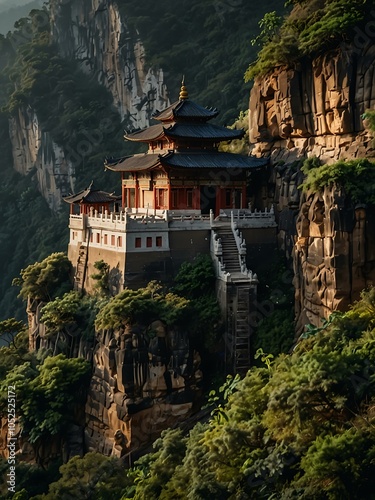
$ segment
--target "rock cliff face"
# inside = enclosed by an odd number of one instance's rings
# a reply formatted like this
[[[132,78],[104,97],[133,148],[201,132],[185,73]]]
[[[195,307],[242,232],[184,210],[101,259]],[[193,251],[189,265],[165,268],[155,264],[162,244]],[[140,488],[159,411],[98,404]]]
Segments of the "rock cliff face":
[[[54,445],[54,456],[62,452],[64,458],[82,454],[86,450],[121,457],[135,453],[145,444],[149,444],[159,436],[161,431],[185,420],[192,414],[193,404],[198,399],[202,377],[200,367],[201,359],[197,352],[191,352],[187,334],[165,328],[162,322],[156,321],[144,331],[128,325],[118,330],[104,330],[92,334],[92,340],[83,339],[78,329],[74,324],[58,333],[51,334],[39,320],[43,302],[29,300],[27,309],[29,329],[29,350],[43,350],[55,355],[62,353],[69,357],[82,357],[93,363],[93,372],[86,402],[78,413],[80,418],[72,424],[65,436],[57,436]],[[24,439],[20,452],[24,456],[29,453],[28,461],[35,461],[35,449]],[[47,461],[51,443],[43,444],[37,452],[40,460]],[[6,436],[6,422],[3,421],[3,432],[0,421],[0,456],[6,442],[1,436]]]
[[[351,302],[360,298],[360,292],[367,287],[375,284],[375,207],[354,206],[343,193],[335,188],[325,188],[323,193],[311,194],[302,198],[297,224],[297,232],[294,253],[295,278],[297,327],[300,332],[306,323],[319,325],[321,319],[327,318],[334,310],[346,310]]]
[[[201,379],[200,360],[198,353],[190,353],[187,336],[173,331],[166,331],[161,322],[157,321],[152,326],[157,335],[150,339],[147,334],[129,326],[119,331],[102,331],[97,334],[98,342],[95,349],[93,362],[94,370],[90,385],[89,394],[86,404],[86,417],[85,441],[87,450],[95,450],[107,455],[124,456],[137,450],[146,443],[150,443],[160,435],[161,431],[185,420],[191,413],[193,402],[197,394],[197,385]]]
[[[278,69],[273,73],[255,82],[250,99],[250,142],[255,144],[253,154],[270,154],[274,161],[283,160],[288,162],[307,155],[315,155],[325,162],[331,162],[341,158],[353,158],[373,154],[374,150],[371,136],[364,128],[362,113],[375,106],[375,74],[373,70],[375,51],[375,46],[371,44],[361,52],[355,47],[343,46],[336,50],[313,59],[302,61],[300,65],[293,69]]]
[[[12,145],[13,163],[15,170],[24,175],[35,169],[40,190],[52,210],[57,210],[60,205],[62,196],[68,194],[73,188],[73,177],[74,173],[72,163],[66,159],[63,149],[54,142],[48,132],[42,130],[36,113],[31,108],[19,108],[17,112],[9,121],[9,132]]]
[[[149,121],[153,112],[163,109],[168,103],[168,97],[162,69],[156,71],[149,69],[146,65],[143,45],[139,39],[134,39],[128,30],[127,22],[120,13],[117,5],[114,1],[92,0],[53,0],[51,4],[52,33],[62,55],[68,57],[72,57],[81,62],[81,68],[91,74],[96,75],[98,81],[108,88],[113,96],[114,102],[121,116],[122,120],[126,120],[128,126],[135,128],[143,128],[149,125]]]
[[[270,155],[274,167],[269,182],[277,210],[280,247],[293,262],[295,275],[297,333],[301,333],[305,324],[310,323],[318,325],[334,311],[346,309],[352,301],[358,299],[361,290],[374,283],[375,275],[374,245],[375,241],[374,210],[370,207],[352,205],[349,199],[335,187],[326,188],[323,193],[303,195],[298,186],[303,182],[303,175],[294,161],[317,155],[325,164],[339,160],[375,156],[373,138],[364,126],[362,115],[366,110],[375,107],[375,80],[374,65],[375,47],[370,45],[363,50],[346,46],[311,60],[301,62],[300,66],[293,69],[277,69],[271,74],[256,81],[250,97],[250,142],[254,143],[253,154]]]
[[[76,58],[81,64],[81,68],[108,88],[113,96],[114,103],[124,123],[124,128],[143,128],[148,126],[152,113],[163,108],[169,103],[162,69],[155,71],[148,68],[145,62],[142,43],[131,36],[115,2],[94,0],[55,0],[50,3],[51,24],[52,34],[61,54],[68,58]],[[36,114],[32,109],[20,108],[17,113],[10,121],[10,138],[13,150],[14,168],[23,175],[35,168],[40,191],[52,209],[57,210],[61,204],[61,196],[74,191],[74,166],[70,160],[72,154],[54,143],[49,133],[43,130]]]

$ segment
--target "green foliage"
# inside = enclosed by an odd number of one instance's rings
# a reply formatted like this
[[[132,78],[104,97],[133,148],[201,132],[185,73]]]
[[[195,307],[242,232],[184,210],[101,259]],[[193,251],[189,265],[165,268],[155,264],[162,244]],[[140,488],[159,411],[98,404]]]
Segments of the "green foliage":
[[[375,110],[368,109],[362,116],[363,121],[364,119],[364,124],[374,135],[375,131]]]
[[[274,11],[271,12],[267,12],[262,19],[258,23],[259,27],[262,29],[261,33],[249,42],[253,45],[262,45],[266,43],[271,41],[278,31],[279,27],[281,26],[282,18]]]
[[[98,270],[98,273],[91,274],[91,278],[96,281],[94,288],[98,293],[99,295],[108,296],[110,292],[109,285],[109,275],[110,267],[107,263],[102,260],[94,262],[94,268]]]
[[[126,289],[111,299],[98,313],[95,323],[97,329],[116,328],[128,324],[139,324],[146,326],[158,319],[164,321],[168,326],[182,320],[185,316],[189,302],[188,300],[171,293],[164,294],[160,285],[155,282],[150,282],[147,287],[136,290]]]
[[[261,320],[261,322],[257,325],[255,342],[254,343],[255,349],[264,349],[271,354],[277,355],[283,352],[288,352],[292,346],[294,337],[294,312],[289,308],[284,309],[276,309],[268,316]]]
[[[375,480],[371,471],[374,463],[375,439],[373,406],[375,401],[375,289],[370,289],[362,294],[361,299],[346,313],[337,315],[312,337],[301,341],[290,355],[284,354],[272,360],[268,367],[253,367],[242,380],[238,382],[220,411],[224,418],[215,418],[205,425],[199,424],[180,445],[184,454],[176,459],[173,467],[159,462],[158,476],[163,478],[163,487],[155,478],[149,483],[151,466],[157,458],[154,453],[144,457],[142,463],[149,466],[132,473],[133,478],[142,473],[144,479],[133,483],[133,498],[218,499],[241,498],[300,498],[331,499],[372,498]],[[217,394],[211,393],[211,399],[218,405]],[[157,453],[167,455],[167,447]],[[267,362],[269,357],[260,352]]]
[[[354,203],[375,203],[375,194],[373,188],[375,181],[375,164],[367,159],[357,159],[348,161],[341,160],[334,164],[330,165],[326,164],[318,166],[316,161],[305,162],[301,170],[306,176],[305,180],[301,187],[304,191],[316,192],[336,184],[340,189],[341,187]]]
[[[180,429],[171,429],[162,432],[161,437],[155,441],[153,447],[155,451],[143,457],[136,462],[136,469],[138,472],[131,474],[136,481],[136,487],[133,498],[136,500],[146,500],[168,498],[163,490],[173,474],[177,465],[181,463],[186,450],[186,438],[183,438],[182,433]],[[131,490],[126,493],[129,494]]]
[[[71,287],[70,280],[71,264],[65,253],[57,252],[50,255],[40,262],[37,262],[21,270],[21,278],[17,278],[13,280],[13,284],[20,287],[20,296],[25,300],[29,297],[33,299],[44,301],[50,300],[61,292],[65,291]]]
[[[149,0],[145,0],[141,3],[134,0],[117,2],[127,21],[134,37],[139,36],[145,46],[147,62],[163,69],[171,100],[177,99],[182,75],[184,75],[189,94],[194,99],[204,105],[214,106],[221,110],[218,120],[223,124],[232,123],[241,110],[246,109],[248,104],[248,87],[242,80],[243,69],[248,61],[255,58],[257,50],[248,41],[256,33],[258,20],[270,9],[280,11],[285,0],[270,0],[266,3],[255,4],[244,1],[228,1],[206,0],[202,2],[198,0],[183,1],[164,0],[161,5]]]
[[[50,500],[54,500],[58,498],[64,500],[82,498],[89,498],[115,500],[120,499],[122,490],[126,487],[129,482],[125,473],[122,462],[119,459],[106,457],[96,452],[89,452],[82,458],[78,456],[73,457],[70,461],[60,467],[61,478],[54,483],[50,484],[48,493],[40,497],[40,499]]]
[[[61,332],[65,332],[69,335],[71,334],[78,335],[87,340],[91,340],[94,338],[95,328],[94,324],[96,315],[103,303],[95,297],[87,296],[81,296],[77,291],[70,291],[61,298],[58,297],[54,300],[46,304],[41,310],[41,315],[40,320],[46,325],[48,336]]]
[[[219,147],[219,151],[229,152],[231,153],[248,155],[250,152],[249,129],[249,110],[244,111],[246,112],[241,111],[238,117],[231,126],[227,128],[234,129],[244,129],[245,133],[242,139],[236,139],[230,142],[226,143],[221,143]]]
[[[89,363],[81,358],[67,359],[63,354],[46,358],[43,364],[34,368],[29,361],[18,366],[7,374],[0,386],[0,401],[2,414],[5,410],[7,398],[7,386],[16,386],[17,412],[21,419],[22,430],[28,435],[29,442],[34,443],[41,438],[64,432],[69,422],[74,422],[74,413],[76,406],[84,397],[91,370]]]
[[[245,81],[249,81],[270,71],[276,66],[290,66],[303,57],[316,55],[329,49],[337,47],[343,41],[349,40],[355,33],[353,28],[362,26],[374,5],[370,0],[314,0],[312,1],[289,1],[286,5],[294,4],[294,8],[277,31],[277,16],[273,13],[267,14],[259,24],[263,29],[261,33],[254,41],[260,40],[265,42],[259,53],[256,61],[250,65],[245,74]]]
[[[33,358],[33,354],[29,353],[28,348],[28,330],[25,324],[22,329],[14,336],[15,331],[12,326],[11,336],[12,334],[12,340],[6,341],[0,348],[0,379],[3,379],[9,371],[13,369],[20,364]],[[0,322],[0,325],[4,325],[10,321],[15,321],[11,319]],[[14,325],[18,330],[18,324]]]
[[[237,373],[235,377],[229,374],[226,379],[224,383],[219,387],[218,391],[215,390],[211,390],[208,396],[208,404],[215,406],[211,412],[211,416],[221,424],[224,420],[229,420],[224,410],[223,406],[227,403],[229,396],[235,392],[236,388],[240,381],[240,377]]]
[[[49,463],[48,466],[42,467],[17,460],[16,469],[16,479],[17,483],[16,492],[14,495],[8,492],[8,487],[6,474],[9,473],[9,463],[4,459],[0,458],[0,477],[3,481],[0,481],[0,495],[2,499],[9,498],[20,500],[26,500],[33,498],[36,500],[36,495],[40,495],[48,491],[49,484],[57,480],[59,476],[59,470],[60,462],[52,459]]]
[[[193,263],[186,262],[182,264],[174,280],[174,284],[173,289],[175,293],[178,293],[188,298],[193,299],[201,296],[205,294],[211,294],[215,284],[215,274],[211,258],[207,255],[200,255],[195,258]]]
[[[215,274],[212,261],[209,255],[200,255],[191,263],[183,263],[174,281],[173,292],[183,296],[189,300],[189,310],[188,321],[186,325],[190,331],[190,337],[195,345],[202,345],[202,339],[205,347],[210,348],[214,346],[220,331],[220,322],[221,314],[215,293]]]

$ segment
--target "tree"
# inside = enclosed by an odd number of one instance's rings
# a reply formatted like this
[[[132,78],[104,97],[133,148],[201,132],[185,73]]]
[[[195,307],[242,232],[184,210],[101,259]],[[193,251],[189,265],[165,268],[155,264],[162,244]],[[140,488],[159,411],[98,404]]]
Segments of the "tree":
[[[59,253],[53,253],[40,262],[37,262],[21,270],[21,278],[14,278],[13,285],[20,287],[20,291],[19,296],[26,300],[28,297],[43,301],[48,301],[55,297],[60,293],[71,287],[70,280],[70,275],[72,267],[67,255],[59,251]]]
[[[42,496],[41,499],[50,500],[54,500],[58,498],[62,500],[88,499],[90,498],[116,500],[120,498],[121,492],[130,482],[125,473],[122,462],[116,458],[109,458],[95,452],[89,452],[82,458],[77,456],[70,459],[70,461],[60,467],[61,478],[54,483],[50,484],[48,493]]]
[[[34,443],[43,437],[45,438],[65,431],[69,422],[74,422],[75,407],[82,403],[90,376],[91,370],[90,364],[82,358],[67,359],[63,354],[53,357],[47,357],[41,365],[35,367],[29,362],[20,365],[8,373],[0,386],[1,410],[5,411],[7,396],[7,387],[14,386],[16,391],[17,404],[17,411],[21,419],[22,430],[28,435],[29,442]]]

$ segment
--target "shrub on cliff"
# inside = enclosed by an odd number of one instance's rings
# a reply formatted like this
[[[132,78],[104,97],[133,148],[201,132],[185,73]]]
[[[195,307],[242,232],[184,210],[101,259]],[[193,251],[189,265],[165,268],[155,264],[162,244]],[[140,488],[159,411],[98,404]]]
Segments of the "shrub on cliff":
[[[10,371],[0,385],[0,411],[4,415],[7,403],[7,388],[11,386],[15,387],[17,406],[17,414],[20,418],[21,426],[31,443],[37,442],[40,438],[44,438],[64,432],[69,424],[75,422],[75,410],[77,405],[82,403],[91,372],[91,366],[87,361],[81,358],[68,359],[61,354],[54,357],[47,357],[41,365],[37,366],[29,362],[20,365]]]
[[[15,278],[12,284],[20,287],[20,291],[19,296],[26,300],[28,298],[44,301],[48,301],[71,288],[70,277],[72,266],[67,256],[62,252],[57,252],[50,255],[40,262],[37,262],[21,270],[21,278]]]
[[[333,164],[329,164],[319,165],[320,162],[315,159],[307,159],[301,169],[306,177],[301,187],[304,191],[317,192],[334,185],[343,189],[353,202],[375,204],[375,193],[374,189],[375,181],[375,163],[368,160],[364,158],[353,160],[341,160]]]
[[[221,419],[212,419],[207,426],[198,425],[187,437],[175,435],[174,449],[180,449],[183,453],[174,455],[173,468],[169,461],[164,464],[160,457],[166,456],[169,446],[166,442],[150,456],[139,461],[132,473],[135,491],[130,495],[127,489],[125,498],[203,498],[227,499],[232,498],[311,498],[325,500],[336,498],[374,498],[375,479],[371,471],[375,457],[374,407],[375,401],[375,290],[371,289],[346,313],[337,314],[315,336],[301,341],[290,355],[282,355],[275,359],[265,358],[266,366],[252,368],[238,384],[223,409]],[[159,477],[165,477],[163,484],[157,483],[153,470],[154,463]]]
[[[337,47],[342,42],[348,42],[356,33],[353,28],[360,26],[367,18],[373,7],[373,2],[369,0],[321,0],[305,1],[291,0],[285,5],[293,5],[293,9],[283,22],[278,30],[267,30],[267,19],[263,18],[258,25],[262,28],[262,33],[258,38],[264,43],[258,55],[257,60],[250,65],[245,74],[245,82],[267,73],[277,66],[291,66],[298,60],[304,57],[317,55],[323,51]],[[267,32],[271,33],[270,37],[264,36]]]

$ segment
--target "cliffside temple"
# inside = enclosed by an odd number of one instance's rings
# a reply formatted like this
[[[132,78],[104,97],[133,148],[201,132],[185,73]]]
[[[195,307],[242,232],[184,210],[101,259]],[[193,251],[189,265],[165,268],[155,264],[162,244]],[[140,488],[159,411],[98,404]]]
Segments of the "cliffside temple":
[[[114,294],[125,287],[138,288],[155,279],[169,284],[183,262],[193,260],[198,254],[211,254],[216,269],[218,297],[227,326],[227,363],[232,371],[245,373],[250,363],[250,328],[247,318],[256,296],[257,276],[249,267],[257,263],[257,259],[246,259],[247,252],[255,254],[263,261],[268,250],[273,253],[276,243],[276,223],[272,206],[262,211],[252,210],[247,199],[248,172],[265,168],[269,160],[219,151],[220,142],[241,138],[244,130],[234,130],[208,123],[219,114],[217,109],[203,107],[189,99],[187,89],[183,82],[178,101],[154,116],[159,123],[143,130],[125,134],[125,140],[148,143],[148,152],[123,158],[106,160],[105,168],[121,173],[122,198],[94,189],[92,183],[85,191],[63,198],[70,206],[70,237],[68,255],[75,269],[74,283],[77,290],[92,291],[94,284],[91,275],[95,272],[94,263],[103,259],[110,267],[110,285]]]

